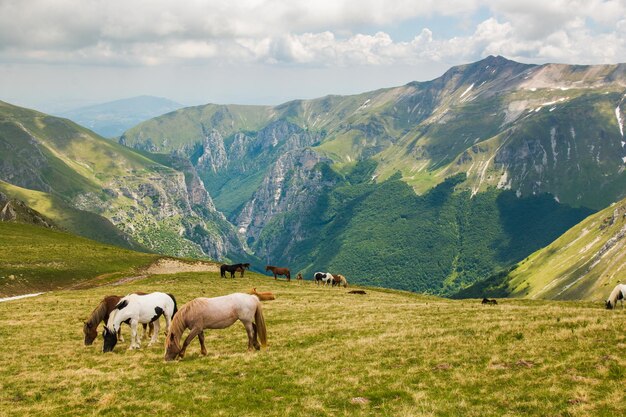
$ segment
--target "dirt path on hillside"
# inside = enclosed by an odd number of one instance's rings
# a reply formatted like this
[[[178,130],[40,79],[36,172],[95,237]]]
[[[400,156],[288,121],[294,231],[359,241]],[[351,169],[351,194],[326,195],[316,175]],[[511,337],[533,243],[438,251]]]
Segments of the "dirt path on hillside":
[[[140,271],[140,275],[125,277],[110,284],[111,285],[120,285],[148,277],[150,275],[157,275],[172,274],[188,272],[219,272],[219,266],[214,263],[202,261],[181,261],[176,259],[166,258],[161,258],[146,268]]]
[[[214,263],[200,261],[190,262],[184,262],[179,260],[166,258],[161,258],[144,270],[143,272],[149,275],[172,274],[186,272],[219,272],[219,266]]]

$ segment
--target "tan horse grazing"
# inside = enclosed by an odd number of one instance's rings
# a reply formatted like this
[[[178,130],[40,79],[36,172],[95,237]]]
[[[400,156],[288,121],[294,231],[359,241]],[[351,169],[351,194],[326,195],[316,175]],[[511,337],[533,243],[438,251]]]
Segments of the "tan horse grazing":
[[[104,296],[104,298],[93,311],[91,315],[83,325],[84,341],[84,345],[88,346],[92,345],[98,334],[97,328],[101,321],[106,325],[110,314],[123,297],[115,295]],[[142,338],[147,337],[146,326],[144,323],[143,328],[143,333]],[[121,342],[124,340],[121,334],[121,327],[118,331],[118,338]],[[153,324],[149,323],[149,335],[152,335],[153,331]],[[136,294],[141,295],[146,293],[138,292]]]
[[[288,282],[289,280],[290,282],[290,271],[288,268],[278,267],[267,265],[266,268],[266,272],[268,271],[272,271],[274,276],[274,280],[278,278],[276,277],[281,275],[286,276]]]
[[[339,274],[332,274],[333,279],[332,284],[333,288],[335,286],[342,286],[347,289],[348,285],[346,278],[343,275]]]
[[[297,282],[301,283],[303,282],[303,278],[302,273],[299,272],[296,277]]]
[[[256,296],[260,301],[264,301],[275,300],[275,295],[271,292],[260,292],[260,293],[256,291],[256,288],[254,288],[248,292],[248,294]]]
[[[194,299],[182,306],[172,320],[169,331],[166,338],[164,360],[169,361],[184,357],[186,349],[192,340],[197,336],[200,343],[202,355],[206,355],[207,351],[204,342],[204,329],[222,329],[230,326],[239,320],[244,324],[248,338],[248,350],[260,349],[258,338],[262,346],[266,346],[267,340],[266,326],[262,310],[262,304],[258,297],[251,294],[235,293],[229,295],[211,298],[202,297]],[[181,348],[180,341],[186,329],[191,329]]]

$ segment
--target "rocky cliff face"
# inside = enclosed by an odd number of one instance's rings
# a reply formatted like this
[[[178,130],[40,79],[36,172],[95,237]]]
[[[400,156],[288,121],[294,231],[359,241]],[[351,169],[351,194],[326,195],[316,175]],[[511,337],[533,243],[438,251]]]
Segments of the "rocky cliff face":
[[[121,146],[101,138],[67,121],[4,104],[0,109],[0,147],[11,152],[0,153],[0,179],[21,187],[48,192],[61,198],[75,208],[103,216],[143,246],[161,253],[182,256],[208,255],[215,259],[222,259],[226,253],[240,253],[244,250],[235,230],[217,210],[195,168],[187,159],[172,158],[171,164],[174,169],[157,163]]]
[[[314,151],[305,148],[288,152],[279,157],[264,178],[260,186],[249,201],[245,205],[236,220],[237,230],[250,241],[254,241],[258,239],[265,226],[280,214],[291,212],[297,212],[305,206],[314,206],[321,191],[326,187],[330,187],[334,184],[324,178],[323,173],[318,164],[327,164],[331,162],[328,158],[322,157]],[[297,229],[297,224],[287,225],[286,233],[294,234],[290,229]]]

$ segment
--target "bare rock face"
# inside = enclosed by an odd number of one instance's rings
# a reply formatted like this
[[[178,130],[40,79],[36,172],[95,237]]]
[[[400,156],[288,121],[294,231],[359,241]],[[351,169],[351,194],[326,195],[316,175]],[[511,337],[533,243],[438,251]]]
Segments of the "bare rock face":
[[[228,161],[224,144],[224,140],[221,134],[215,129],[209,131],[204,125],[202,126],[203,140],[201,146],[201,155],[198,159],[196,164],[199,169],[209,170],[215,173],[224,167]]]
[[[56,229],[57,227],[52,221],[35,210],[31,209],[27,204],[20,200],[8,198],[4,193],[0,192],[0,221],[9,222],[25,223]]]
[[[262,184],[245,206],[236,220],[237,228],[240,234],[244,235],[249,239],[257,239],[263,229],[276,215],[292,211],[296,211],[306,205],[314,204],[323,188],[331,185],[324,182],[321,170],[317,169],[319,163],[329,163],[330,160],[309,149],[305,148],[288,152],[282,155],[271,168],[263,180]]]

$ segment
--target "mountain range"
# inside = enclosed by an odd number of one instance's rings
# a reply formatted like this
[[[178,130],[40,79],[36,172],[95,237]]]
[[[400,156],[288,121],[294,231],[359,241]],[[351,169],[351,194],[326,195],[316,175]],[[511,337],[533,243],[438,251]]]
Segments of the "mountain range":
[[[126,130],[146,120],[180,109],[185,106],[165,98],[149,96],[139,96],[130,98],[92,105],[78,108],[60,113],[57,115],[69,119],[91,130],[104,137],[111,138],[118,137]]]
[[[71,208],[95,214],[116,227],[131,242],[148,250],[178,255],[251,260],[258,270],[266,263],[285,265],[308,276],[318,270],[339,271],[355,282],[449,295],[509,269],[549,244],[590,215],[626,197],[624,114],[626,83],[626,64],[587,66],[553,64],[529,65],[491,56],[475,63],[454,67],[437,79],[350,96],[328,96],[312,100],[297,100],[276,106],[208,105],[179,109],[136,125],[120,136],[118,145],[68,121],[6,104],[0,105],[0,179],[8,183],[1,190],[10,196],[17,196],[17,189],[38,191],[40,197],[30,200],[53,199]],[[42,208],[41,213],[56,220]]]

